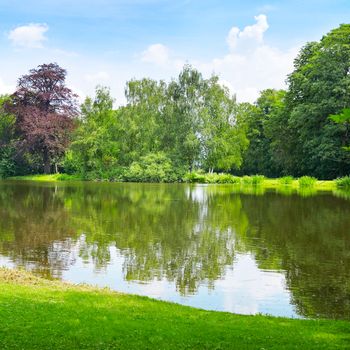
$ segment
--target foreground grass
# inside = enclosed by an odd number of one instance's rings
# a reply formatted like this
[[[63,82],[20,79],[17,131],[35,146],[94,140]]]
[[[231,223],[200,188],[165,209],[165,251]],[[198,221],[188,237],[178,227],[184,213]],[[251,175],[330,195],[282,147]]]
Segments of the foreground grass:
[[[241,316],[227,313],[206,311],[136,296],[121,294],[109,290],[83,286],[75,286],[55,281],[44,280],[22,271],[17,271],[0,268],[0,349],[20,349],[350,349],[350,323],[345,321],[319,320],[295,320],[262,316]]]

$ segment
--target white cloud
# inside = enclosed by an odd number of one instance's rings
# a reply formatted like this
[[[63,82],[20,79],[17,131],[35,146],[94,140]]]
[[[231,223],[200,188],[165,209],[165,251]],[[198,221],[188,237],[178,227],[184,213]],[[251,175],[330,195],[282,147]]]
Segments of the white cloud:
[[[47,24],[42,24],[30,23],[30,24],[22,26],[17,27],[11,31],[8,35],[8,39],[12,42],[14,46],[25,48],[42,48],[44,43],[47,39],[45,35],[49,28]]]
[[[260,91],[269,88],[281,89],[286,87],[285,82],[286,76],[293,70],[293,61],[296,56],[299,49],[298,47],[291,48],[287,50],[281,50],[275,47],[270,46],[264,42],[264,35],[269,27],[267,16],[263,14],[254,17],[256,22],[252,25],[248,25],[241,30],[235,26],[231,28],[226,39],[228,46],[228,53],[222,56],[214,58],[209,61],[196,61],[189,59],[186,61],[198,69],[207,77],[213,73],[218,74],[222,83],[229,88],[232,94],[236,94],[239,102],[247,101],[254,102],[258,96]],[[168,73],[171,68],[173,75],[177,74],[181,68],[179,62],[185,62],[174,59],[168,55],[162,60],[167,63],[163,70]],[[148,59],[147,62],[159,63],[159,61]],[[162,45],[157,43],[157,47],[165,47]],[[144,53],[149,52],[150,46]]]
[[[229,33],[227,38],[227,42],[229,46],[232,51],[236,49],[240,44],[244,44],[243,47],[245,47],[250,44],[251,45],[259,44],[263,42],[263,36],[265,32],[269,27],[266,15],[261,14],[254,17],[256,21],[254,25],[246,26],[242,31],[237,27],[232,27]]]
[[[159,65],[163,65],[167,63],[169,60],[169,50],[165,45],[161,44],[157,43],[159,44],[153,44],[149,46],[146,50],[142,52],[141,59],[143,62],[152,63]]]
[[[82,54],[68,54],[63,50],[46,47],[40,50],[32,50],[25,55],[19,55],[13,49],[0,57],[0,65],[4,67],[2,75],[3,82],[0,81],[0,92],[11,92],[11,84],[15,86],[17,77],[27,73],[29,69],[46,62],[56,62],[67,70],[67,84],[82,96],[93,95],[97,84],[110,85],[112,94],[116,99],[118,105],[125,103],[124,90],[126,81],[133,78],[140,79],[146,76],[155,79],[169,79],[177,76],[185,63],[191,64],[208,77],[214,72],[219,75],[221,83],[229,88],[232,94],[236,94],[238,102],[246,101],[253,102],[258,96],[260,91],[267,88],[284,88],[287,74],[293,70],[293,59],[297,56],[298,47],[285,50],[270,45],[264,35],[269,25],[267,16],[261,15],[255,17],[255,21],[242,28],[231,31],[231,45],[227,46],[226,53],[214,56],[210,59],[203,59],[195,60],[190,55],[179,52],[175,52],[170,48],[160,43],[147,46],[144,51],[126,61],[122,61],[114,56],[107,56],[102,54],[86,56]],[[218,40],[225,42],[227,35],[223,34]]]

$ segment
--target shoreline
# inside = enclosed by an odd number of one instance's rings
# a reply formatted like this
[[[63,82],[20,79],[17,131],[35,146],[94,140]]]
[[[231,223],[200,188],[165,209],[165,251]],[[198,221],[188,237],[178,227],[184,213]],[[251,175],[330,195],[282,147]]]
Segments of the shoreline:
[[[233,185],[238,187],[251,188],[257,188],[283,190],[283,189],[288,190],[289,189],[294,190],[303,189],[307,190],[326,191],[340,190],[342,189],[337,187],[336,180],[318,180],[313,184],[304,186],[300,186],[298,179],[293,179],[290,183],[286,184],[281,183],[281,178],[264,178],[261,182],[256,184],[252,183],[244,183],[245,178],[254,178],[252,177],[245,176],[243,177],[234,177],[240,181],[238,183],[224,182],[196,181],[191,181],[171,182],[174,183],[195,183],[202,184]],[[99,180],[100,179],[92,180],[86,180],[75,175],[59,174],[54,174],[46,175],[30,175],[10,177],[2,180],[19,181],[51,182],[71,182],[75,181],[88,182],[121,183],[165,183],[163,182],[133,182],[121,181]]]
[[[346,349],[350,341],[350,321],[320,319],[316,320],[292,319],[261,315],[247,316],[215,311],[208,311],[140,296],[119,293],[106,288],[101,288],[85,285],[76,285],[56,280],[46,280],[24,271],[0,268],[0,348],[5,349],[18,349],[23,348],[40,349],[44,348],[65,349],[150,349],[154,348],[167,349],[259,349],[263,348],[278,349],[306,348],[311,349]]]

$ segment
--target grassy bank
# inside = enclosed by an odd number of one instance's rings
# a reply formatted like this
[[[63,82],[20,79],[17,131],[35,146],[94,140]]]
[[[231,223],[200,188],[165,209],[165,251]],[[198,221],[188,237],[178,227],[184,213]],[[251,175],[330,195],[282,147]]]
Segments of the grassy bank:
[[[207,174],[189,173],[184,177],[183,182],[194,183],[217,184],[231,184],[246,187],[258,186],[267,189],[306,189],[310,189],[322,191],[330,191],[334,190],[338,187],[336,180],[318,180],[313,178],[303,177],[299,179],[288,177],[272,179],[267,178],[258,175],[254,176],[248,176],[238,177],[227,174]],[[65,181],[84,180],[80,177],[75,175],[59,174],[53,174],[49,175],[32,175],[12,177],[10,180],[24,180],[44,182],[59,181]],[[301,181],[305,180],[304,183]]]
[[[22,271],[17,271],[0,268],[0,349],[20,349],[297,349],[348,349],[350,344],[350,322],[327,320],[296,320],[263,316],[243,316],[219,312],[210,312],[136,296],[121,294],[105,289],[98,289],[86,286],[75,286],[55,281],[44,280]]]
[[[7,178],[10,180],[32,181],[46,182],[59,181],[63,181],[84,180],[80,177],[75,175],[61,174],[37,174],[33,175],[18,176]]]

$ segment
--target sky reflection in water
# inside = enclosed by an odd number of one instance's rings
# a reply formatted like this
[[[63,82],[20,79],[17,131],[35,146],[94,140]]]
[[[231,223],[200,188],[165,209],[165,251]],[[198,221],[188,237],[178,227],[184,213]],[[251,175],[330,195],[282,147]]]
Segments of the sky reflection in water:
[[[97,184],[91,183],[51,184],[0,182],[0,265],[13,267],[22,266],[41,276],[59,278],[77,283],[84,282],[100,286],[106,286],[119,291],[138,294],[212,310],[220,310],[246,314],[265,313],[278,316],[309,317],[350,318],[350,233],[350,201],[327,194],[305,197],[258,191],[247,194],[240,193],[232,186],[205,186],[146,184]]]

